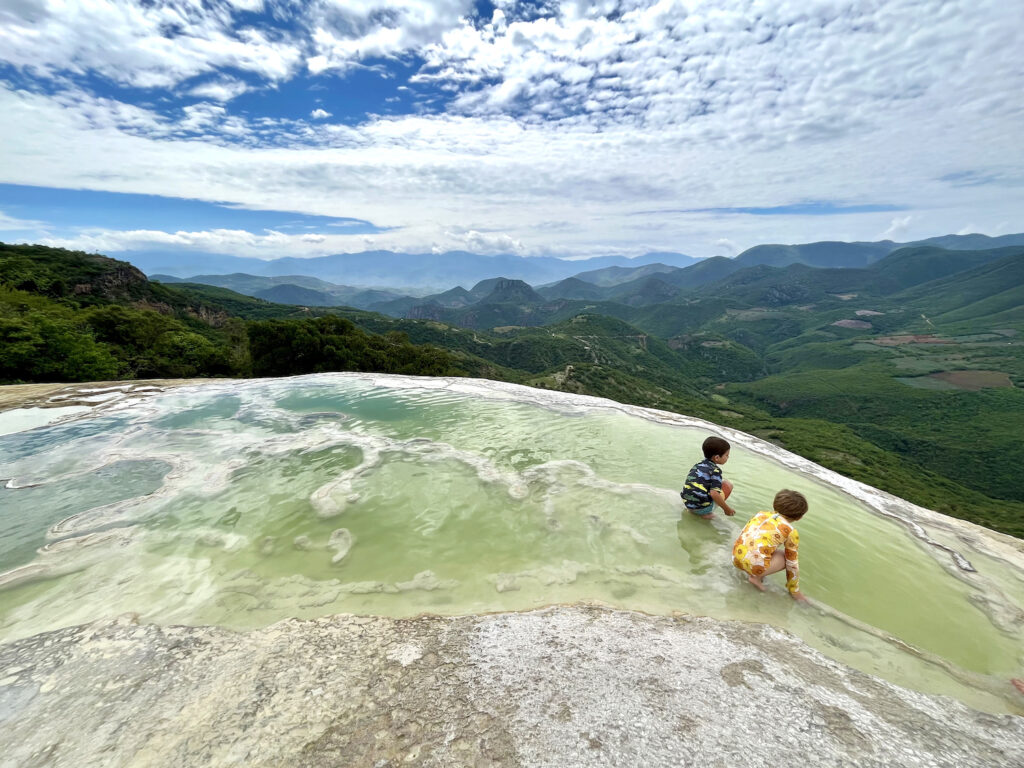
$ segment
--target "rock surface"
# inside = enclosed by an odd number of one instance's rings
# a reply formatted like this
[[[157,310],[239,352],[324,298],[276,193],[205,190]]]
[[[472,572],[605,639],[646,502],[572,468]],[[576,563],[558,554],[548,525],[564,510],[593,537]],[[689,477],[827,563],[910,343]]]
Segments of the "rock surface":
[[[1024,766],[1024,718],[979,713],[949,699],[911,692],[830,661],[789,634],[767,626],[689,617],[655,617],[585,605],[497,615],[400,619],[343,615],[311,621],[290,620],[246,634],[210,627],[140,625],[131,617],[65,629],[0,646],[0,765],[5,766],[509,766],[951,766]]]

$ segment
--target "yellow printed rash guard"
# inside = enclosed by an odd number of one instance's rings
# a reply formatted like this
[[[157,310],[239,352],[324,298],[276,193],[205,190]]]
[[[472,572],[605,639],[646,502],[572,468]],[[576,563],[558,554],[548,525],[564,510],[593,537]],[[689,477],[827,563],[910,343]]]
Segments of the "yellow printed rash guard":
[[[763,575],[778,547],[783,545],[787,578],[786,586],[789,592],[794,593],[799,590],[799,573],[798,556],[799,536],[794,526],[777,512],[761,511],[747,523],[734,544],[733,550],[734,566],[752,575],[759,576]]]

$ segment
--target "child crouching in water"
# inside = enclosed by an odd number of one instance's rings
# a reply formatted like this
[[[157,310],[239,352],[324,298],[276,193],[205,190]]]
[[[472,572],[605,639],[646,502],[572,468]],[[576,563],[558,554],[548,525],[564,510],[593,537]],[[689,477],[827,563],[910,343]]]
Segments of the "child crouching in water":
[[[773,500],[773,512],[762,511],[748,522],[735,542],[733,549],[733,564],[748,574],[748,581],[760,590],[764,590],[762,577],[785,569],[787,576],[786,587],[795,600],[803,601],[807,598],[799,591],[798,568],[798,555],[799,535],[793,523],[802,518],[809,508],[806,498],[799,492],[785,489],[778,492]]]
[[[727,480],[723,480],[721,466],[729,460],[731,445],[723,438],[713,436],[707,438],[702,445],[704,460],[696,464],[690,469],[680,493],[686,509],[692,514],[703,520],[711,520],[716,506],[721,507],[727,516],[733,516],[736,512],[726,501],[732,492],[733,484]]]

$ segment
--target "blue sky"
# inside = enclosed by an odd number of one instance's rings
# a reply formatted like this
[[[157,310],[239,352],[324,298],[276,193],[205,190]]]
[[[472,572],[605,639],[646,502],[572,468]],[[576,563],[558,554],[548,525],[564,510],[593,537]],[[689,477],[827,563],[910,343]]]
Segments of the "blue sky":
[[[0,12],[0,240],[38,242],[110,253],[127,250],[201,251],[270,258],[385,249],[415,253],[450,250],[573,257],[665,251],[728,256],[757,243],[920,238],[953,232],[1024,232],[1024,76],[1016,33],[1024,26],[1024,4],[979,0],[564,0],[474,2],[470,0],[90,0],[11,0]]]

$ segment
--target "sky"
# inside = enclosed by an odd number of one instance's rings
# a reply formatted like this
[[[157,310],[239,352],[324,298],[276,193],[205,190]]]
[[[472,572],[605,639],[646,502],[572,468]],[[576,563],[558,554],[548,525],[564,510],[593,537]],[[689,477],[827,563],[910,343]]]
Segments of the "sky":
[[[212,252],[267,259],[377,250],[424,253],[452,250],[571,258],[661,251],[730,256],[759,243],[889,239],[905,241],[952,233],[1004,234],[1024,231],[1024,59],[1017,34],[1024,28],[1024,2],[1000,0],[533,0],[0,0],[0,242],[33,242],[116,255],[119,251]]]

